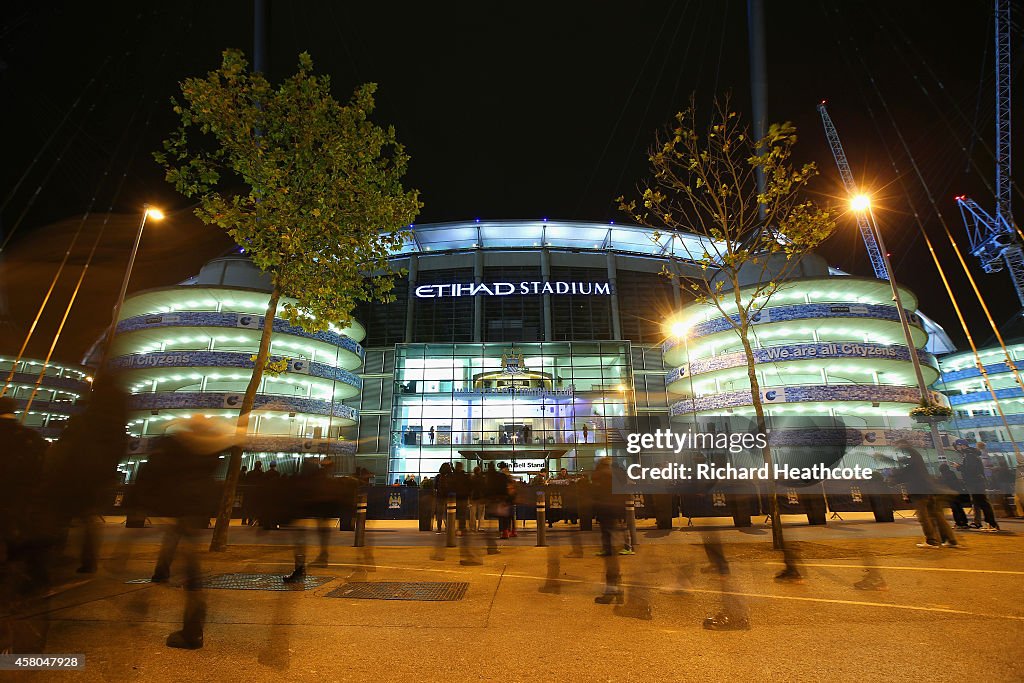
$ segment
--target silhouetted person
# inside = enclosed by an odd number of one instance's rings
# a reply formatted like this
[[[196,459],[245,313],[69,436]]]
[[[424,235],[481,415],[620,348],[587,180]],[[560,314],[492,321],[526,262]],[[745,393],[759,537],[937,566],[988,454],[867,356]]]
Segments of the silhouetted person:
[[[622,604],[623,596],[621,585],[621,574],[618,557],[615,551],[616,546],[613,542],[613,536],[617,531],[618,521],[624,504],[621,497],[613,492],[613,479],[611,458],[604,457],[597,462],[592,478],[592,487],[593,511],[600,527],[601,543],[601,550],[599,554],[605,558],[605,588],[603,594],[595,598],[595,602],[603,604],[615,603]]]
[[[119,387],[113,376],[108,374],[100,377],[96,382],[82,413],[71,418],[58,443],[51,449],[47,464],[47,498],[66,524],[72,519],[79,519],[83,532],[79,573],[92,573],[96,571],[101,527],[100,517],[113,495],[113,489],[119,480],[117,466],[124,454],[126,442],[127,396]]]
[[[437,533],[442,533],[446,525],[447,504],[448,494],[454,492],[453,468],[450,463],[446,462],[441,464],[438,474],[434,481],[434,514],[436,522]]]
[[[18,404],[9,397],[0,397],[0,652],[17,652],[13,613],[17,611],[19,601],[34,594],[45,591],[49,578],[46,566],[46,555],[51,541],[33,518],[42,472],[47,443],[36,431],[25,427],[19,423],[14,413]],[[39,648],[29,652],[40,652]]]
[[[905,444],[902,449],[907,455],[902,467],[894,475],[895,481],[905,484],[911,500],[915,504],[917,517],[925,537],[925,543],[917,543],[917,547],[930,549],[942,546],[953,548],[959,547],[957,539],[942,511],[943,505],[940,497],[941,489],[936,481],[929,473],[922,457],[918,451]]]
[[[456,516],[458,524],[458,530],[460,534],[466,534],[467,522],[469,510],[469,501],[471,490],[471,483],[470,476],[466,473],[464,464],[460,462],[455,465],[452,475],[452,484],[451,488],[456,497]]]
[[[947,488],[950,494],[948,498],[947,502],[951,509],[956,529],[964,530],[969,529],[968,520],[963,508],[964,498],[969,502],[969,496],[965,496],[963,484],[949,465],[944,462],[939,468],[939,480],[942,485]]]
[[[170,578],[171,566],[180,546],[187,574],[184,585],[185,605],[182,629],[171,634],[165,643],[171,648],[197,649],[203,647],[203,630],[206,614],[206,603],[202,588],[201,570],[196,547],[199,531],[207,527],[218,496],[214,473],[218,464],[218,455],[229,448],[237,441],[234,430],[222,422],[195,416],[171,425],[147,465],[148,472],[140,474],[140,484],[146,487],[147,500],[152,501],[153,512],[160,516],[174,516],[174,523],[165,533],[152,581],[156,583],[166,582]]]
[[[981,512],[987,525],[985,531],[999,531],[1000,527],[995,519],[993,511],[986,494],[987,481],[980,451],[972,447],[966,439],[959,439],[954,442],[954,447],[964,458],[958,467],[965,488],[976,510]],[[979,523],[975,522],[974,527],[980,527]]]

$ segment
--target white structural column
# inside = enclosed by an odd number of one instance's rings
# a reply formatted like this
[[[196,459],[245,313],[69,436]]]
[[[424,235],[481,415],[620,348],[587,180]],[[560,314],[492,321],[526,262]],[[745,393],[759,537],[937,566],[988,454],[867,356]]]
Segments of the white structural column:
[[[616,257],[614,253],[606,252],[607,266],[607,277],[610,284],[611,293],[610,300],[611,307],[612,329],[613,339],[622,340],[621,322],[617,292],[617,278]]]
[[[483,342],[483,298],[480,296],[474,296],[473,342]],[[484,272],[484,254],[481,248],[475,251],[474,270],[474,284],[479,285],[483,282]]]
[[[544,341],[553,341],[553,334],[551,308],[551,294],[544,293],[542,298]],[[547,282],[551,281],[550,251],[547,248],[541,249],[541,269],[542,281]]]
[[[408,275],[408,290],[404,340],[405,343],[410,343],[413,338],[415,303],[416,299],[415,292],[417,286],[418,276],[418,256],[412,253],[409,258]]]

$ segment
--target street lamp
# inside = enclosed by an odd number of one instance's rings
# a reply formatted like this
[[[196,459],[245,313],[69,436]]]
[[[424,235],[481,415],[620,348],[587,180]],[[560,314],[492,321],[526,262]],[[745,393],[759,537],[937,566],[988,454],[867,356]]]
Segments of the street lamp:
[[[164,220],[165,215],[161,210],[144,203],[144,208],[118,296],[113,309],[112,320],[105,339],[97,370],[97,375],[101,374],[107,361],[120,313],[122,307],[145,226],[148,218],[157,221]]]
[[[851,198],[850,206],[853,211],[859,213],[866,213],[879,248],[892,292],[893,299],[896,305],[906,344],[912,361],[921,398],[922,404],[930,404],[931,400],[928,388],[924,380],[919,355],[911,333],[909,322],[894,275],[885,244],[872,208],[872,203],[869,196],[865,194],[858,194]],[[931,431],[937,454],[941,456],[943,452],[937,427],[934,423],[930,422]]]
[[[686,372],[690,390],[691,414],[694,432],[698,431],[697,427],[696,412],[696,397],[694,392],[692,366],[688,343],[688,339],[691,333],[692,329],[691,325],[682,321],[677,321],[672,324],[670,329],[672,336],[683,341],[686,360]]]

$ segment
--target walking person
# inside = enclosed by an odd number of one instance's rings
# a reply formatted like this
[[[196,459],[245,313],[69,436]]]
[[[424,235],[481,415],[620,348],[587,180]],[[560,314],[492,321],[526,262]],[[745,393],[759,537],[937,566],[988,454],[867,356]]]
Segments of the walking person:
[[[602,604],[614,603],[620,606],[624,601],[624,595],[621,585],[621,572],[618,554],[614,550],[613,536],[619,533],[619,521],[624,509],[624,497],[613,492],[613,480],[614,476],[611,457],[603,457],[597,463],[592,477],[593,507],[600,529],[602,547],[599,555],[604,557],[605,565],[605,586],[603,594],[594,598],[595,603]],[[628,544],[628,538],[624,543]]]
[[[954,447],[964,458],[958,466],[965,490],[969,494],[977,515],[979,511],[983,516],[987,526],[982,530],[990,532],[997,532],[1001,529],[995,519],[993,510],[986,496],[987,480],[980,452],[965,439],[959,439],[954,442]],[[971,527],[981,530],[980,521],[976,518]]]
[[[485,518],[486,508],[486,482],[481,467],[476,466],[470,476],[469,517],[469,532],[480,532]]]
[[[464,463],[460,462],[455,464],[454,471],[452,475],[452,490],[455,494],[456,498],[456,516],[459,535],[465,535],[467,528],[467,521],[469,513],[469,501],[471,490],[471,483],[470,476],[466,473]]]
[[[199,532],[208,526],[210,517],[216,505],[217,491],[214,474],[218,464],[218,456],[237,442],[236,432],[222,422],[195,415],[170,427],[147,466],[152,468],[146,477],[149,496],[159,514],[174,517],[174,523],[165,533],[152,582],[165,583],[170,577],[171,564],[180,548],[183,556],[186,574],[184,586],[185,606],[182,629],[171,634],[165,642],[169,648],[198,649],[203,647],[207,606],[202,587],[201,569],[197,547]]]
[[[117,466],[125,450],[126,438],[124,425],[127,421],[127,396],[119,387],[111,374],[99,378],[85,405],[85,410],[71,419],[59,441],[51,450],[47,462],[48,498],[65,525],[76,518],[82,526],[81,562],[77,573],[96,573],[102,525],[101,516],[113,495],[114,488],[118,481]]]
[[[939,479],[943,486],[954,492],[956,494],[949,497],[947,502],[951,510],[954,521],[955,528],[959,530],[965,530],[969,529],[968,520],[963,508],[964,501],[969,502],[970,498],[965,494],[962,483],[950,466],[944,462],[939,469]]]
[[[943,505],[939,494],[941,488],[938,483],[930,474],[920,453],[908,444],[901,447],[906,456],[903,466],[895,475],[895,480],[905,484],[911,500],[915,505],[918,519],[925,537],[925,543],[917,543],[917,547],[927,549],[936,549],[940,547],[956,548],[960,547],[954,532],[942,512]]]
[[[436,533],[440,534],[444,531],[446,526],[447,502],[449,493],[454,492],[453,469],[451,463],[445,462],[440,466],[438,474],[434,481],[434,514],[436,522]]]

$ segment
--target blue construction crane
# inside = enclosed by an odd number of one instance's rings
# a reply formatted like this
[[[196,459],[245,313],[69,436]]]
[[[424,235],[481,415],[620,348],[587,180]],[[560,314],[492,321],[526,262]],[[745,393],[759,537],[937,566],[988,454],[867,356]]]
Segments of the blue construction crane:
[[[1005,268],[1009,272],[1022,307],[1024,309],[1024,255],[1022,251],[1020,234],[1013,222],[1011,200],[1011,45],[1010,0],[995,0],[996,129],[996,178],[995,195],[996,203],[994,215],[985,211],[973,200],[964,195],[956,197],[969,237],[971,254],[979,259],[985,272],[999,272]]]
[[[859,189],[854,179],[837,131],[827,111],[825,101],[819,104],[817,108],[821,116],[826,136],[837,164],[844,185],[851,198],[858,193]],[[884,260],[867,215],[863,212],[857,212],[857,223],[876,277],[885,280],[890,280]]]

